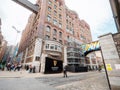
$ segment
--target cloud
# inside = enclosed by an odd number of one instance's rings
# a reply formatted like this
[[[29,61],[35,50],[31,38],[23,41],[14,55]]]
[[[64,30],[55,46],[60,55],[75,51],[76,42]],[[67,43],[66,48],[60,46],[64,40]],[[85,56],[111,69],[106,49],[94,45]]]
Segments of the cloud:
[[[68,8],[77,12],[80,18],[80,19],[84,19],[90,26],[92,34],[93,40],[96,40],[99,35],[109,32],[115,32],[116,28],[115,27],[114,21],[112,15],[111,9],[110,7],[109,0],[65,0],[65,2]],[[15,42],[16,34],[17,33],[13,30],[12,26],[15,26],[18,30],[22,31],[25,27],[27,23],[28,18],[31,13],[30,11],[17,4],[11,0],[1,0],[0,3],[0,16],[2,19],[2,32],[7,40],[12,43]],[[34,3],[37,1],[35,0],[29,0],[30,2]]]
[[[17,35],[16,31],[11,27],[14,26],[20,31],[22,31],[25,27],[27,23],[29,15],[33,12],[31,12],[28,10],[17,4],[11,0],[1,0],[0,3],[0,10],[1,14],[0,12],[0,17],[2,21],[2,25],[1,27],[2,33],[4,36],[5,40],[9,41],[7,42],[11,44],[15,44],[15,42],[17,42],[16,39],[17,37],[18,39],[17,40],[21,38],[19,37],[22,35],[18,35],[18,37],[15,36]]]
[[[90,26],[93,39],[93,40],[97,40],[97,38],[98,36],[108,32],[115,32],[116,30],[113,19],[113,17],[110,5],[109,0],[65,0],[67,6],[71,9],[77,12],[79,16],[80,19],[84,19]],[[112,27],[110,28],[114,29],[114,31],[112,30],[106,30],[107,28],[108,26],[109,28],[108,24],[109,26],[111,22]]]

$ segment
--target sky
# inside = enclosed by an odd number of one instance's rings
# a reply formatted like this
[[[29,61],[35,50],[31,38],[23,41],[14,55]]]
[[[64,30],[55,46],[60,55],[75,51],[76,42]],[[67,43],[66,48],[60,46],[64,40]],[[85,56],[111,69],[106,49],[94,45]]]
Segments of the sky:
[[[109,0],[65,0],[66,6],[70,9],[76,11],[81,21],[82,19],[85,20],[90,26],[93,42],[94,41],[99,39],[97,38],[101,35],[108,33],[115,33],[117,32],[115,23],[113,17],[110,5]],[[2,23],[1,30],[5,40],[7,40],[9,45],[14,45],[18,42],[19,42],[21,37],[21,33],[17,33],[15,29],[11,27],[13,27],[13,26],[18,30],[22,32],[24,29],[27,23],[28,18],[29,16],[32,12],[17,4],[11,0],[0,0],[0,17],[2,21]],[[35,3],[36,0],[29,0],[30,2]]]

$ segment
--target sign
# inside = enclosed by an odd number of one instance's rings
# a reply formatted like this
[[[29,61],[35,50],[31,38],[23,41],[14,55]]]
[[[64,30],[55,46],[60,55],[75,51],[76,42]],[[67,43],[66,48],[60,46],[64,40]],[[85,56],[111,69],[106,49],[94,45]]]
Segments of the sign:
[[[51,69],[54,71],[56,71],[60,68],[58,67],[51,67]]]
[[[111,64],[106,64],[106,67],[107,71],[112,71],[112,69]]]
[[[100,49],[100,45],[99,41],[94,41],[96,42],[92,42],[88,44],[85,44],[81,45],[82,49],[84,53],[87,52],[94,50],[99,50]]]
[[[55,60],[51,58],[47,57],[46,56],[45,65],[45,72],[43,73],[58,73],[62,72],[63,68],[63,61],[61,60]]]
[[[54,66],[56,66],[57,62],[55,59],[53,62]]]
[[[120,70],[120,64],[115,64],[115,68],[116,70]]]

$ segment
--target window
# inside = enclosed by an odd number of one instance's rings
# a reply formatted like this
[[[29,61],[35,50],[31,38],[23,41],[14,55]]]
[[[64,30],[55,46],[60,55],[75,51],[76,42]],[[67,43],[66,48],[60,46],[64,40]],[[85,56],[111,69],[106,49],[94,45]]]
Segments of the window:
[[[68,20],[66,20],[67,25],[68,24]]]
[[[38,61],[40,60],[40,56],[39,58],[37,55],[35,60]]]
[[[82,40],[86,40],[86,39],[81,33],[81,38]]]
[[[59,6],[63,5],[62,4],[62,2],[59,2]]]
[[[50,49],[54,49],[54,45],[52,45],[51,44]]]
[[[51,12],[51,7],[48,7],[48,11]]]
[[[47,40],[51,39],[50,38],[50,36],[46,35],[45,38]]]
[[[74,56],[74,53],[70,52],[69,54],[70,56]]]
[[[67,24],[66,28],[69,29],[68,25]]]
[[[61,51],[62,51],[62,50],[61,46],[58,46],[58,50]]]
[[[67,40],[69,40],[69,36],[67,36]]]
[[[54,11],[54,15],[57,16],[57,11]]]
[[[56,7],[58,6],[54,5],[54,9],[58,8]]]
[[[80,29],[81,33],[83,33],[85,31],[82,29]]]
[[[69,16],[70,15],[66,14],[66,17],[69,18]]]
[[[58,46],[56,45],[55,45],[55,49],[56,51]]]
[[[56,25],[57,25],[57,20],[53,19],[53,24]]]
[[[57,35],[57,31],[58,30],[54,29],[53,34],[56,35]]]
[[[54,38],[52,39],[56,41],[56,38]]]
[[[77,37],[79,37],[79,33],[77,31]]]
[[[52,2],[49,0],[48,3],[50,5],[52,5]]]
[[[61,8],[59,8],[59,12],[61,12]]]
[[[49,21],[51,20],[51,16],[49,14],[47,17],[48,22]]]
[[[66,29],[66,31],[69,31],[69,28],[67,24]]]
[[[69,22],[69,25],[71,25],[71,22]]]
[[[46,49],[49,49],[49,44],[46,44]]]
[[[62,15],[60,13],[59,15],[59,19],[62,19]]]
[[[60,29],[62,26],[62,24],[60,22],[59,25]]]
[[[60,43],[62,43],[62,40],[59,40]]]
[[[47,32],[50,32],[50,28],[51,30],[50,26],[47,26],[46,29]]]
[[[62,38],[62,32],[59,32],[59,37]]]

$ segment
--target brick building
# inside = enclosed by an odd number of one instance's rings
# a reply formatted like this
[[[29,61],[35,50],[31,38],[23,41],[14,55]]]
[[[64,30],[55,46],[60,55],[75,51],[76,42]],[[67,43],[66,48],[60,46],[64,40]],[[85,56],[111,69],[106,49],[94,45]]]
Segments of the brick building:
[[[1,32],[1,25],[2,23],[0,18],[0,62],[1,62],[6,50],[7,45],[7,41],[3,39],[3,36]]]
[[[1,24],[2,26],[1,17],[0,19],[0,48],[1,48],[3,37],[1,31]]]
[[[2,40],[2,43],[0,53],[0,62],[2,60],[6,51],[7,47],[7,41],[6,40]]]
[[[24,31],[23,31],[21,40],[19,48],[18,55],[21,59],[23,64],[31,64],[36,66],[37,70],[37,72],[39,68],[40,72],[46,73],[51,72],[61,72],[62,70],[63,63],[67,62],[67,47],[72,46],[74,42],[75,43],[79,46],[82,43],[88,43],[92,41],[92,39],[89,25],[83,20],[80,20],[76,12],[69,9],[67,7],[65,4],[64,0],[37,0],[37,5],[39,5],[39,12],[36,14],[33,13],[29,18],[26,26]]]

